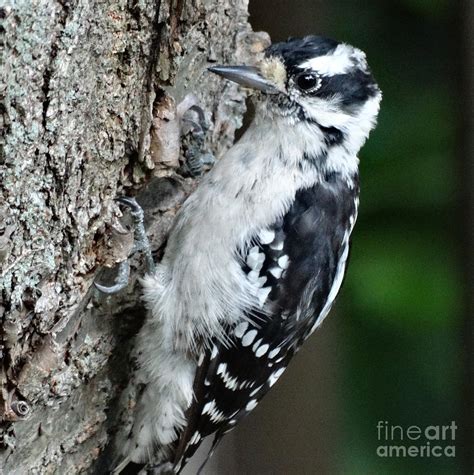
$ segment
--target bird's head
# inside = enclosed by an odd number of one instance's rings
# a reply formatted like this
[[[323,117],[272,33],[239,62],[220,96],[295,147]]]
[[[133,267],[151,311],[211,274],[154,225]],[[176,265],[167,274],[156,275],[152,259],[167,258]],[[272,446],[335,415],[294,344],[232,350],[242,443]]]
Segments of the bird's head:
[[[304,121],[314,122],[323,127],[332,127],[343,130],[356,122],[365,136],[374,125],[378,111],[381,93],[367,65],[365,54],[360,50],[349,45],[319,36],[308,36],[301,39],[290,39],[285,42],[273,44],[266,49],[264,58],[258,67],[242,66],[219,66],[208,68],[213,72],[244,86],[259,91],[256,104],[265,113],[287,117],[291,122]]]

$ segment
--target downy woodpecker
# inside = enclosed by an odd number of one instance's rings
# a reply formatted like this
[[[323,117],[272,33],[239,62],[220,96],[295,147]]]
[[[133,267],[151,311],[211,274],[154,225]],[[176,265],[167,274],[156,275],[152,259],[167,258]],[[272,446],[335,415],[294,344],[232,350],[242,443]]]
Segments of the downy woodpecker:
[[[136,405],[133,424],[117,448],[121,458],[113,473],[119,473],[127,465],[153,467],[153,473],[178,473],[206,436],[214,434],[214,445],[246,415],[252,410],[279,378],[302,343],[325,319],[341,286],[349,252],[350,236],[356,220],[359,200],[358,153],[375,124],[382,95],[370,72],[363,52],[349,45],[316,35],[270,45],[259,67],[237,66],[211,66],[210,71],[255,91],[255,117],[242,137],[215,165],[184,204],[176,217],[162,261],[143,280],[148,317],[136,340],[137,369],[134,378],[144,388]]]

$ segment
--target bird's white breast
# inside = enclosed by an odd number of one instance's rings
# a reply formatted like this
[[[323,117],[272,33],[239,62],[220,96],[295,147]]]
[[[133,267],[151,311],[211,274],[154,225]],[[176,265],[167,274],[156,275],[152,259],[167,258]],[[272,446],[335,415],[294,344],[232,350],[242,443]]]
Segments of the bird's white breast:
[[[258,288],[243,275],[238,252],[260,232],[284,214],[292,203],[297,189],[314,184],[320,178],[314,169],[298,166],[304,154],[320,155],[324,144],[322,134],[317,126],[303,123],[291,126],[282,117],[272,121],[255,122],[238,143],[233,146],[204,179],[196,190],[183,205],[170,236],[164,258],[157,270],[157,275],[146,278],[144,283],[145,297],[155,317],[170,324],[163,326],[171,332],[179,328],[183,346],[196,339],[196,334],[208,338],[222,334],[222,322],[229,324],[240,319],[244,310],[258,306]]]

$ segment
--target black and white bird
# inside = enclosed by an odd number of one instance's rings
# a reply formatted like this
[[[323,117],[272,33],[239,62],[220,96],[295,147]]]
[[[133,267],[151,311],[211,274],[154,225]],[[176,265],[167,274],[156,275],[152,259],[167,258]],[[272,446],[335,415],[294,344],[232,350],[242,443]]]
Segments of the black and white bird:
[[[135,409],[134,421],[118,450],[122,458],[113,473],[119,473],[127,465],[141,464],[154,468],[155,472],[178,473],[206,436],[215,434],[214,445],[254,408],[280,377],[303,342],[325,319],[341,286],[349,252],[350,236],[356,220],[359,200],[358,153],[376,122],[381,93],[370,72],[364,52],[349,45],[318,36],[309,36],[269,46],[259,67],[237,66],[211,67],[210,71],[254,90],[255,117],[245,133],[204,178],[177,215],[163,258],[153,273],[144,278],[144,298],[149,311],[146,322],[137,337],[135,383],[144,387]]]

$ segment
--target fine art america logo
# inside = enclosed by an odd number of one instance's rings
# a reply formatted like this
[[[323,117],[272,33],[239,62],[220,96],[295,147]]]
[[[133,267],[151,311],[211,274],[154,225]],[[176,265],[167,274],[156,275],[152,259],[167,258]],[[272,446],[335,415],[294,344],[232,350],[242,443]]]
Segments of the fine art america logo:
[[[406,427],[398,425],[393,425],[386,421],[378,421],[377,426],[377,436],[379,443],[376,452],[379,457],[389,458],[390,457],[455,457],[456,448],[455,443],[457,426],[454,420],[449,425],[433,425],[421,426],[413,425]]]

